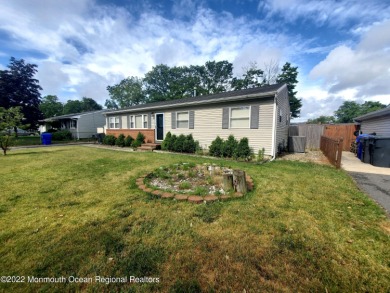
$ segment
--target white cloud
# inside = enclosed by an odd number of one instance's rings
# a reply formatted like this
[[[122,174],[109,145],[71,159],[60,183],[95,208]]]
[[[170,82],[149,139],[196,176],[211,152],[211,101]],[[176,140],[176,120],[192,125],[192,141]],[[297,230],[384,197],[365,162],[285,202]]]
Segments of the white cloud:
[[[362,98],[369,97],[373,95],[388,95],[390,101],[390,53],[390,20],[372,27],[364,34],[360,42],[354,49],[343,45],[332,50],[325,59],[315,66],[310,73],[310,77],[322,80],[331,93],[335,93],[352,88],[356,90],[355,98]]]
[[[276,15],[284,17],[287,21],[294,22],[300,18],[309,19],[319,26],[326,24],[330,26],[343,26],[347,24],[351,21],[355,21],[372,23],[373,20],[386,18],[390,17],[390,7],[386,1],[378,0],[363,1],[349,0],[340,1],[336,0],[319,1],[317,0],[263,0],[259,2],[258,8],[259,10],[268,12],[269,17]]]
[[[55,94],[64,99],[88,96],[103,104],[108,95],[105,87],[116,83],[128,76],[142,76],[155,65],[162,63],[172,66],[177,65],[203,64],[209,60],[228,60],[240,69],[251,61],[257,61],[260,66],[269,59],[283,59],[288,46],[295,41],[286,36],[275,34],[271,35],[260,30],[261,23],[257,20],[234,16],[228,12],[217,13],[192,1],[184,0],[173,5],[173,13],[179,14],[184,7],[189,13],[178,19],[167,19],[157,12],[144,7],[141,14],[134,15],[123,7],[99,5],[92,0],[51,2],[34,0],[27,3],[23,1],[10,1],[3,5],[0,11],[0,29],[6,32],[13,37],[15,47],[21,50],[33,50],[48,57],[41,59],[32,59],[38,65],[39,77],[43,89],[43,95]]]

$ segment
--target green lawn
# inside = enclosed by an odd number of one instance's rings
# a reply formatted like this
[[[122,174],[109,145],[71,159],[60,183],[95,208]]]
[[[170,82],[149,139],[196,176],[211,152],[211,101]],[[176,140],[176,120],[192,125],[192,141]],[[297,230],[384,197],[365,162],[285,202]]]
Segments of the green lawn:
[[[390,222],[380,208],[358,190],[347,174],[331,167],[305,163],[281,161],[260,165],[203,159],[187,156],[152,153],[131,153],[76,146],[13,150],[5,157],[0,157],[0,270],[1,276],[25,276],[25,283],[0,283],[0,292],[50,291],[71,291],[198,292],[253,292],[387,292],[390,287]],[[210,161],[220,163],[245,170],[255,181],[255,190],[242,199],[206,205],[196,205],[154,198],[136,189],[135,178],[160,166],[178,162],[202,163]],[[119,277],[130,276],[159,278],[159,283],[120,284],[88,283],[27,283],[27,276],[44,277]]]

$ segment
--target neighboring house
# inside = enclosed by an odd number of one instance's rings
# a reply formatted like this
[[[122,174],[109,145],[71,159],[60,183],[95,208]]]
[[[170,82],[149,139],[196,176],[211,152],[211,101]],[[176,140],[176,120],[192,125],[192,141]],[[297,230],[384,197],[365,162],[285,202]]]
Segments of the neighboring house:
[[[367,114],[354,118],[354,120],[360,124],[360,128],[361,132],[365,134],[374,133],[379,136],[386,136],[390,137],[390,107],[388,107],[377,111],[371,112]]]
[[[175,135],[186,134],[192,134],[195,140],[199,141],[201,147],[207,149],[217,136],[226,139],[232,134],[238,139],[245,137],[249,138],[249,143],[255,153],[264,148],[266,155],[275,156],[279,150],[284,149],[287,143],[290,111],[287,87],[284,83],[262,87],[221,93],[139,105],[124,109],[106,112],[106,134],[111,134],[117,136],[122,133],[126,135],[131,135],[134,139],[140,131],[145,135],[146,142],[161,143],[168,131]]]
[[[98,110],[100,111],[95,111],[79,113],[57,116],[49,118],[43,120],[44,124],[40,126],[40,133],[47,131],[52,128],[56,128],[60,130],[69,130],[72,134],[75,139],[86,138],[91,138],[92,136],[97,134],[97,128],[105,125],[106,120],[104,114],[108,110]]]

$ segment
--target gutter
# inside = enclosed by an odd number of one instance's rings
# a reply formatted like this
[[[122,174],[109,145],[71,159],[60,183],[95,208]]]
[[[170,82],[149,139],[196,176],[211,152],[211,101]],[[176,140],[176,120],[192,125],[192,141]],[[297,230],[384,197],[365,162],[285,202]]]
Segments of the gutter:
[[[273,118],[272,135],[272,147],[271,151],[272,155],[272,160],[271,158],[270,162],[274,160],[275,160],[276,156],[276,146],[275,148],[276,142],[276,123],[277,105],[277,92],[274,97],[274,101],[273,106],[274,104],[273,111]]]

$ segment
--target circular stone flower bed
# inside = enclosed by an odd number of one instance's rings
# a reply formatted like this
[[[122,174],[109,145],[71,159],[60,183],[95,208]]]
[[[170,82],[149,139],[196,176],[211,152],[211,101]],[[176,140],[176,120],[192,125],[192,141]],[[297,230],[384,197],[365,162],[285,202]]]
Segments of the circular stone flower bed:
[[[178,201],[187,201],[195,203],[210,202],[220,200],[226,200],[232,198],[242,197],[244,195],[240,190],[240,186],[236,185],[238,180],[232,180],[233,176],[233,172],[240,172],[243,174],[247,191],[253,190],[253,181],[250,176],[246,175],[241,171],[235,171],[229,168],[218,166],[214,164],[209,164],[197,165],[193,163],[180,163],[171,165],[167,167],[160,167],[153,172],[141,177],[136,180],[137,185],[141,190],[159,197],[167,199],[174,199]],[[229,176],[232,184],[227,188],[226,180]]]

